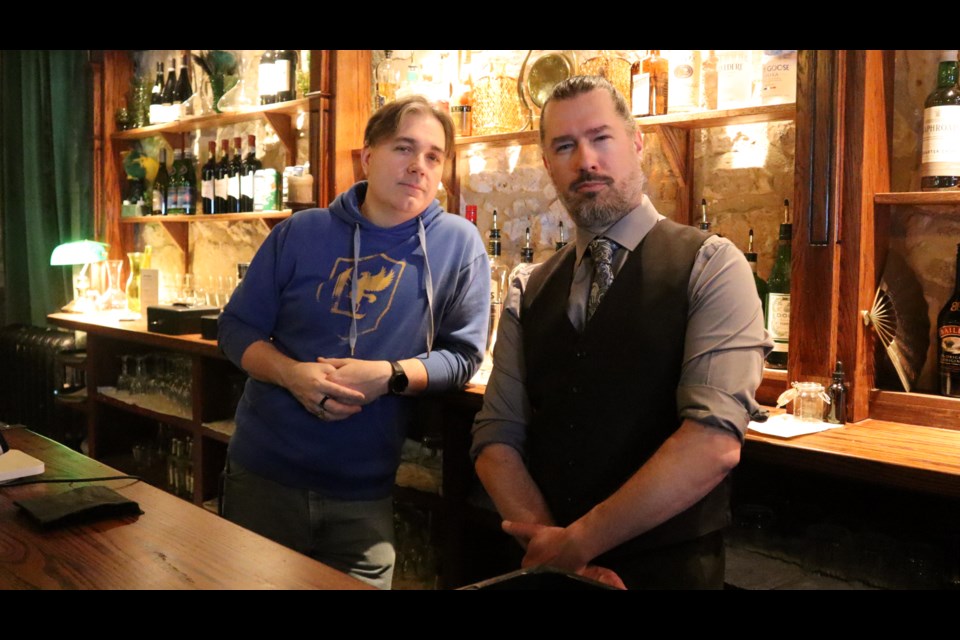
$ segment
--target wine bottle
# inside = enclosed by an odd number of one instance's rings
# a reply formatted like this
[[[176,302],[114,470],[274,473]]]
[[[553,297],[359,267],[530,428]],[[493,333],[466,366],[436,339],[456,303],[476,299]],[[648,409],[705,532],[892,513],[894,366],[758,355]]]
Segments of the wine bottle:
[[[668,111],[669,75],[669,62],[660,55],[660,50],[650,50],[650,54],[643,60],[643,72],[649,74],[649,115],[665,115]]]
[[[531,244],[530,227],[526,227],[524,245],[521,249],[521,258],[520,262],[528,264],[533,262],[534,254],[534,250]]]
[[[167,215],[167,197],[169,188],[170,178],[167,166],[167,157],[166,148],[162,147],[159,152],[159,167],[154,181],[152,201],[152,213],[155,215]]]
[[[507,266],[501,258],[501,237],[497,219],[497,211],[494,209],[492,225],[489,234],[489,254],[491,274],[491,301],[490,316],[487,345],[487,353],[492,354],[495,343],[500,316],[506,296],[507,276],[509,272]]]
[[[296,50],[277,50],[275,54],[274,71],[274,81],[276,92],[276,102],[295,100],[297,95],[296,88],[296,72],[298,56]]]
[[[254,212],[254,177],[257,171],[262,169],[262,163],[256,156],[256,139],[255,135],[248,135],[248,152],[243,162],[240,187],[240,207],[242,212]]]
[[[163,62],[157,62],[156,65],[157,70],[155,80],[151,90],[151,97],[149,109],[149,120],[152,125],[163,121],[162,100],[162,94],[164,85]]]
[[[258,68],[258,92],[260,100],[260,104],[272,104],[276,102],[275,71],[275,52],[267,49],[261,57]]]
[[[171,176],[168,189],[167,210],[167,214],[183,214],[184,210],[180,201],[182,189],[182,183],[185,179],[185,174],[183,164],[183,153],[181,149],[174,149],[174,158],[171,169]]]
[[[173,105],[176,95],[176,87],[177,83],[176,74],[176,58],[172,58],[171,63],[163,89],[161,93],[161,104],[165,106]]]
[[[960,397],[960,243],[957,248],[955,283],[954,292],[939,312],[937,323],[938,349],[938,362],[940,382],[940,393],[945,396]]]
[[[183,56],[180,64],[178,77],[175,88],[174,104],[180,104],[186,102],[193,95],[193,91],[189,77],[188,66],[188,60],[187,56]]]
[[[208,143],[208,158],[201,170],[201,190],[202,212],[205,214],[212,214],[216,212],[214,202],[214,197],[216,166],[216,141],[210,140]]]
[[[766,312],[766,305],[768,290],[768,283],[758,275],[758,255],[754,250],[754,230],[749,228],[748,245],[748,249],[745,256],[752,272],[757,292],[765,315]]]
[[[921,190],[928,191],[947,189],[956,189],[960,184],[960,89],[957,85],[958,77],[957,51],[950,51],[950,59],[943,59],[938,64],[938,86],[927,98],[924,105],[921,166]]]
[[[228,168],[227,207],[227,211],[231,213],[236,213],[240,212],[240,183],[242,176],[242,161],[241,138],[238,136],[234,138],[234,152]]]
[[[183,177],[180,186],[180,205],[185,215],[192,215],[196,214],[196,167],[192,150],[188,148],[183,151],[183,161],[182,165]]]
[[[791,258],[792,225],[789,221],[789,201],[784,199],[784,222],[780,225],[779,242],[774,264],[767,284],[768,288],[766,311],[766,325],[774,343],[773,351],[767,356],[767,365],[772,368],[785,369],[787,365],[790,318]]]
[[[221,142],[222,156],[216,166],[214,181],[214,203],[215,213],[219,214],[230,212],[228,205],[228,187],[230,167],[229,148],[229,140],[224,138]]]

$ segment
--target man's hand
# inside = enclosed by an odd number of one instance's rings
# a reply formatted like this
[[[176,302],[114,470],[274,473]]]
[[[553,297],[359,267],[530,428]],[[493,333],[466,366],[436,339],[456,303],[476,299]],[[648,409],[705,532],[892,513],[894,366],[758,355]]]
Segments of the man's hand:
[[[626,589],[625,585],[616,573],[609,569],[588,563],[587,559],[582,558],[578,544],[567,528],[530,523],[504,521],[501,526],[505,532],[515,537],[526,549],[526,553],[521,563],[522,567],[545,565],[554,566],[620,589]]]
[[[336,371],[335,367],[329,364],[304,362],[293,364],[284,371],[282,383],[305,408],[309,412],[328,421],[341,420],[360,411],[365,399],[362,392],[337,383],[329,377]]]
[[[356,402],[355,397],[349,398],[337,397],[338,401],[348,404],[364,405],[369,404],[388,391],[388,382],[392,373],[392,368],[388,361],[384,360],[375,361],[352,358],[326,358],[320,357],[317,362],[323,366],[331,367],[335,370],[328,374],[328,381],[356,390],[362,394],[362,399]]]

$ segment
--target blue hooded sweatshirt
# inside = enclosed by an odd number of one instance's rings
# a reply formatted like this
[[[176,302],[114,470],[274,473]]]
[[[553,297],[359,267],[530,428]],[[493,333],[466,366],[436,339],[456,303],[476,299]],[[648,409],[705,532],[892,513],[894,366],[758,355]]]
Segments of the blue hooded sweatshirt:
[[[359,207],[365,197],[367,182],[359,182],[335,199],[330,208],[301,211],[276,226],[264,242],[219,320],[219,343],[226,356],[239,367],[245,350],[256,341],[271,341],[280,352],[301,362],[315,362],[318,357],[352,357],[369,360],[421,359],[429,376],[427,391],[453,390],[465,384],[481,364],[489,316],[489,263],[481,237],[474,226],[459,216],[444,213],[436,200],[414,219],[390,228],[382,228],[362,217]],[[346,420],[325,422],[308,412],[286,388],[249,378],[236,413],[237,428],[229,446],[229,455],[246,469],[285,485],[314,490],[337,500],[369,500],[391,495],[412,402],[410,398],[385,394]]]

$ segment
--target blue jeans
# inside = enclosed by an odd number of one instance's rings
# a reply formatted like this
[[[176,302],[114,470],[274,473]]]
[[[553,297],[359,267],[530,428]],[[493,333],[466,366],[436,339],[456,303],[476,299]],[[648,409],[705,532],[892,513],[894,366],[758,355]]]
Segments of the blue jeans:
[[[378,588],[387,589],[391,587],[395,557],[392,497],[373,501],[343,501],[329,499],[313,491],[288,487],[259,476],[228,460],[225,472],[222,511],[225,518]]]

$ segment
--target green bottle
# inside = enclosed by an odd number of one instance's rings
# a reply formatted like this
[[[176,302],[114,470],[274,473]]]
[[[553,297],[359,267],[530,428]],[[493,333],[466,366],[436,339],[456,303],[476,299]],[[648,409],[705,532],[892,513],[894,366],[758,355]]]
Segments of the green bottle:
[[[923,121],[921,165],[921,190],[928,191],[947,189],[956,189],[960,183],[960,87],[958,87],[958,72],[957,51],[949,51],[950,57],[939,62],[937,87],[927,98],[924,105]]]
[[[787,365],[790,318],[791,258],[792,225],[789,221],[789,200],[784,199],[784,222],[780,225],[779,242],[774,264],[767,284],[768,288],[765,315],[766,327],[774,342],[774,349],[767,357],[767,366],[778,369],[785,369]]]

